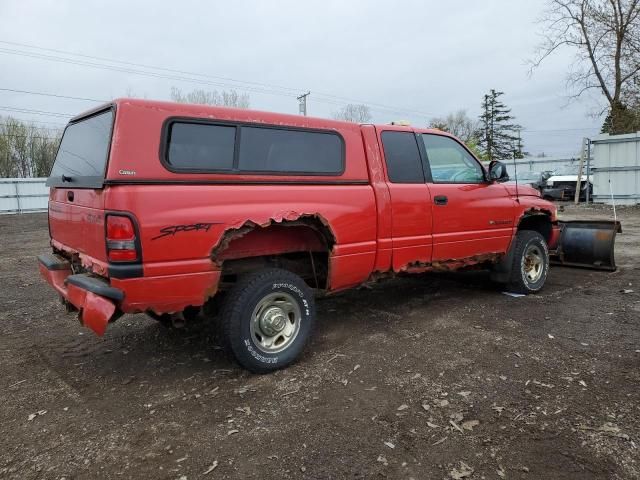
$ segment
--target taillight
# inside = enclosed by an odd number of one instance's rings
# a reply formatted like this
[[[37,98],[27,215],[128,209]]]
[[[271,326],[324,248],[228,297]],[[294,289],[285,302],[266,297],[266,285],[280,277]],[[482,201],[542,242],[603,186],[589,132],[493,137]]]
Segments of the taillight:
[[[106,235],[107,253],[109,261],[124,262],[133,262],[139,259],[138,251],[136,247],[137,241],[135,228],[132,219],[126,216],[116,215],[108,215],[106,219]]]

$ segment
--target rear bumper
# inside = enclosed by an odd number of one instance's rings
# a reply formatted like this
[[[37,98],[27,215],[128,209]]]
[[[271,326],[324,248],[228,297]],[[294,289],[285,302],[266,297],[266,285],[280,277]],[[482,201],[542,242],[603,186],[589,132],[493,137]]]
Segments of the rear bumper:
[[[40,272],[42,276],[62,297],[66,303],[72,305],[79,313],[79,319],[82,324],[101,336],[105,333],[108,323],[119,314],[117,306],[124,298],[124,292],[109,285],[108,281],[86,274],[72,274],[70,262],[54,254],[45,254],[38,257]]]
[[[215,295],[222,271],[214,270],[135,278],[112,278],[106,279],[90,274],[73,274],[70,263],[64,258],[52,253],[38,256],[41,275],[62,297],[66,305],[78,311],[80,322],[99,335],[103,335],[109,322],[113,321],[124,313],[154,312],[158,314],[180,312],[190,306],[199,306]]]

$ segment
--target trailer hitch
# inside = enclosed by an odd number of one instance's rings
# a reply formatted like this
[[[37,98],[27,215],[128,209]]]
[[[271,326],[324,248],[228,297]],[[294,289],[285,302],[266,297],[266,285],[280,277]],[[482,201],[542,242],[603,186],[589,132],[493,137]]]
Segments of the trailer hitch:
[[[574,267],[579,267],[599,270],[612,271],[616,270],[614,254],[615,238],[617,233],[622,233],[621,223],[617,221],[596,221],[560,221],[560,234],[556,250],[550,252],[550,260],[552,264]]]

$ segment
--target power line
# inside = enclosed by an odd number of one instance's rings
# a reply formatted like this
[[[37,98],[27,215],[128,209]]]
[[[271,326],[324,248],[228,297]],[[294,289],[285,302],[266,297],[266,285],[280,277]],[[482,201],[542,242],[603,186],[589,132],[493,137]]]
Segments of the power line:
[[[382,104],[344,97],[336,96],[324,93],[314,91],[314,98],[321,97],[318,101],[322,103],[337,105],[345,105],[345,102],[348,103],[362,104],[374,110],[413,115],[422,117],[426,119],[430,119],[439,115],[410,109]]]
[[[38,115],[59,117],[66,118],[70,118],[74,116],[74,114],[65,113],[59,112],[54,112],[22,108],[6,106],[0,106],[0,111],[9,111],[19,113],[26,113]]]
[[[88,55],[79,53],[37,46],[36,45],[0,40],[2,44],[12,45],[67,55],[125,65],[155,70],[220,80],[229,81],[236,83],[251,85],[287,91],[287,96],[292,96],[301,89],[295,87],[290,87],[273,84],[235,79],[228,77],[224,77],[183,70],[167,68],[158,66],[125,61],[104,57]],[[361,103],[381,109],[398,112],[413,113],[423,116],[433,116],[433,114],[373,102],[358,100],[347,97],[343,97],[317,91],[316,96],[327,97],[321,102],[340,105],[344,103],[328,100],[333,99],[350,102]]]
[[[601,127],[595,126],[593,127],[569,128],[562,129],[558,128],[559,129],[533,130],[524,129],[521,131],[530,133],[545,132],[567,131],[585,131],[596,130],[600,128]]]
[[[95,56],[55,49],[37,46],[36,45],[0,40],[0,43],[10,45],[30,48],[39,50],[91,59],[96,60],[104,61],[143,68],[201,77],[247,84],[272,88],[287,90],[294,93],[300,89],[289,87],[252,81],[248,81],[194,72],[157,66],[119,60],[105,57]]]
[[[14,119],[18,121],[25,123],[37,124],[37,127],[43,129],[55,130],[59,130],[67,125],[67,123],[56,122],[37,119],[31,118],[16,118]],[[2,120],[11,119],[15,117],[9,116],[4,116],[0,115],[0,125],[8,126],[12,124]],[[54,126],[48,126],[52,124]]]
[[[240,90],[252,92],[279,95],[294,98],[296,94],[280,92],[263,88],[244,86],[222,82],[213,81],[174,75],[161,74],[156,72],[141,70],[132,68],[93,62],[38,53],[11,49],[0,48],[0,53],[3,53],[69,64],[84,66],[111,71],[134,74],[154,78],[161,78],[212,86],[238,88]]]
[[[82,97],[69,96],[58,94],[21,90],[6,88],[0,88],[0,91],[12,92],[17,93],[28,94],[32,95],[45,96],[59,98],[87,101],[97,102],[102,103],[107,102],[110,100],[105,100]]]
[[[532,142],[543,142],[549,140],[557,140],[559,141],[568,138],[581,138],[581,135],[576,133],[558,132],[549,132],[542,135],[526,135],[523,131],[523,135],[527,140],[528,145]]]
[[[198,79],[172,75],[165,75],[153,72],[97,63],[21,50],[0,48],[0,53],[9,54],[97,68],[158,78],[162,78],[208,85],[236,88],[246,91],[285,96],[293,99],[300,89],[264,83],[247,81],[193,72],[118,60],[82,54],[21,43],[0,40],[0,43],[84,58],[135,67],[206,78],[218,79],[237,83],[233,84],[207,81]],[[360,103],[368,106],[374,110],[415,115],[427,118],[435,116],[434,114],[421,111],[334,95],[317,91],[316,96],[318,102],[336,105],[342,105],[346,102]]]
[[[33,138],[42,139],[55,140],[59,140],[59,137],[44,136],[36,135],[23,135],[6,133],[0,132],[0,136],[4,137],[23,138]]]
[[[571,136],[576,135],[568,132],[580,132],[597,130],[599,127],[578,127],[574,128],[567,128],[532,130],[522,129],[522,133],[533,134],[543,133],[547,135],[564,136]],[[101,103],[108,102],[108,100],[83,97],[77,97],[48,93],[4,88],[0,88],[0,91],[4,91],[15,92],[33,95],[80,100],[97,102]],[[59,112],[49,112],[36,110],[32,110],[16,107],[0,106],[0,110],[5,110],[14,111],[20,113],[33,113],[39,115],[47,115],[61,117],[72,117],[74,114]],[[296,97],[301,102],[306,99],[307,94]]]
[[[67,125],[66,123],[55,122],[33,119],[29,118],[27,119],[19,119],[19,121],[23,122],[27,122],[45,125],[55,125],[61,127],[63,127]],[[41,128],[56,129],[58,128],[52,127],[38,127]],[[0,122],[0,125],[8,125],[8,123]],[[0,119],[5,118],[5,117],[0,116]]]
[[[113,65],[107,65],[39,53],[13,49],[0,49],[0,53],[10,54],[71,64],[134,74],[156,78],[161,78],[207,85],[237,88],[245,91],[284,96],[290,98],[295,98],[299,88],[259,82],[242,80],[220,76],[127,61],[38,46],[30,44],[0,40],[1,44],[23,47],[71,56],[140,68],[161,71],[173,74],[187,75],[218,80],[217,82],[205,81],[192,78],[134,70]],[[431,118],[438,115],[431,113],[363,100],[314,91],[314,98],[319,102],[327,104],[341,106],[346,102],[363,104],[374,110],[413,115],[425,118]],[[545,130],[522,130],[530,133],[552,131],[584,131],[591,130],[590,126],[584,128]],[[59,96],[63,98],[82,99],[79,97],[71,97]],[[94,99],[83,99],[94,101],[102,101]],[[221,81],[234,83],[221,83]]]
[[[245,91],[284,96],[290,98],[296,97],[297,88],[259,82],[248,81],[183,70],[169,68],[114,59],[105,57],[95,56],[15,42],[0,40],[1,44],[23,47],[49,52],[124,65],[128,67],[134,67],[161,71],[176,74],[234,82],[241,85],[208,81],[173,75],[166,75],[153,72],[97,63],[21,50],[0,48],[0,53],[10,54],[65,63],[145,76],[155,78],[161,78],[207,85],[237,88]],[[373,110],[414,115],[429,118],[437,115],[416,110],[339,96],[321,92],[315,92],[314,96],[318,102],[339,106],[349,102],[364,104]],[[1,90],[72,99],[101,102],[104,100],[14,90],[10,89],[0,89]],[[530,133],[557,132],[562,131],[589,131],[598,127],[543,130],[523,130],[523,132]]]

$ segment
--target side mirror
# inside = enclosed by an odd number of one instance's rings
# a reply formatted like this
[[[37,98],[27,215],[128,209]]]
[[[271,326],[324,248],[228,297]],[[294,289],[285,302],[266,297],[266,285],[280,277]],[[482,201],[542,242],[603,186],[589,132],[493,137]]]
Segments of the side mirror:
[[[489,177],[491,181],[500,182],[500,183],[508,181],[509,177],[506,166],[505,164],[499,161],[490,161],[489,168]]]

